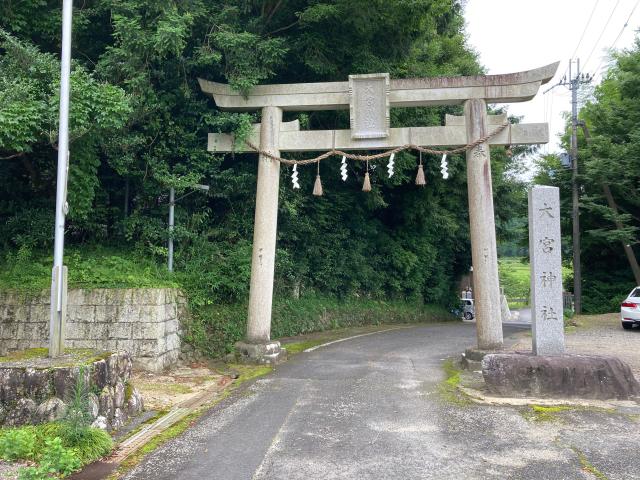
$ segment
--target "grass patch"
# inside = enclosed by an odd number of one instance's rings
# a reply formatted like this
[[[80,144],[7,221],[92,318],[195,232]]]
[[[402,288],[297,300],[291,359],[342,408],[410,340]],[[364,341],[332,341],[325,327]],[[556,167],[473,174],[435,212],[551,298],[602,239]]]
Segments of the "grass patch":
[[[110,356],[112,352],[101,352],[91,349],[78,349],[66,348],[64,351],[65,357],[61,357],[53,361],[51,367],[56,367],[80,365],[87,365],[106,358]],[[48,356],[48,348],[33,348],[30,349],[15,351],[7,353],[7,355],[0,357],[0,363],[16,362],[40,359],[46,359]]]
[[[68,280],[69,288],[145,288],[177,287],[180,286],[167,275],[166,267],[157,263],[153,259],[143,255],[136,255],[104,247],[77,247],[71,246],[65,249],[65,263],[68,267],[69,276]],[[22,248],[19,252],[6,254],[4,258],[0,258],[0,285],[5,289],[31,294],[40,293],[50,288],[51,276],[52,256]]]
[[[33,359],[38,358],[44,358],[48,356],[48,348],[33,348],[29,349],[11,352],[4,356],[0,356],[0,362],[8,362],[21,361]]]
[[[532,405],[522,414],[526,419],[537,422],[543,422],[552,421],[557,419],[557,414],[564,411],[570,410],[575,408],[568,406],[548,406]]]
[[[312,340],[297,342],[290,343],[283,345],[289,355],[294,355],[300,353],[309,348],[311,348],[325,343],[325,340],[317,339],[319,340]]]
[[[444,401],[460,406],[468,406],[472,403],[470,399],[457,388],[461,382],[461,375],[462,371],[455,363],[453,359],[448,359],[443,362],[442,367],[445,373],[445,378],[438,386],[438,392],[440,396]]]
[[[507,298],[528,298],[530,286],[530,267],[527,260],[520,257],[506,257],[499,259],[499,269],[500,285],[504,288],[505,294]],[[512,308],[510,303],[510,308]]]
[[[594,476],[599,480],[608,480],[608,477],[593,465],[588,459],[584,453],[575,447],[571,447],[571,448],[577,456],[581,465],[582,470],[589,473]]]
[[[527,258],[523,257],[503,257],[498,260],[499,268],[500,285],[504,288],[507,299],[529,298],[530,285],[530,266]],[[566,284],[567,279],[572,276],[572,269],[567,267],[563,266],[562,270],[563,282]],[[518,302],[509,302],[509,308],[522,308],[527,306],[526,303]]]
[[[138,381],[139,386],[143,386],[146,391],[158,392],[162,392],[170,394],[178,395],[192,393],[193,390],[189,387],[185,385],[178,383],[164,383],[160,382],[152,383],[142,382]]]
[[[239,385],[245,382],[267,374],[273,371],[273,367],[269,365],[258,365],[236,364],[227,364],[228,368],[232,369],[238,372],[239,376],[235,381],[231,388],[226,390],[228,391],[236,389]]]

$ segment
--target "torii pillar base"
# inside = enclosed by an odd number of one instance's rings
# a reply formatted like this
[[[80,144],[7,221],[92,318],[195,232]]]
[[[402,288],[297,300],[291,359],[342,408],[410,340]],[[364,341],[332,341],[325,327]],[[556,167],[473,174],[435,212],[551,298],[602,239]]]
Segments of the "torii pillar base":
[[[257,343],[257,344],[240,341],[235,344],[235,360],[240,363],[246,364],[273,365],[277,364],[287,359],[287,352],[285,348],[282,348],[279,341],[273,341],[266,343]]]

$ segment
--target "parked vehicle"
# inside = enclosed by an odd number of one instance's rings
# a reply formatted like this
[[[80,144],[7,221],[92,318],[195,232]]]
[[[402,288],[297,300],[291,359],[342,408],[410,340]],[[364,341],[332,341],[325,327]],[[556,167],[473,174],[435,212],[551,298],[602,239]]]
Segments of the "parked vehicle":
[[[635,325],[640,326],[640,287],[636,287],[622,303],[621,306],[621,321],[623,329],[631,329]]]
[[[474,300],[470,298],[461,298],[462,310],[462,315],[465,320],[473,320],[475,316]]]

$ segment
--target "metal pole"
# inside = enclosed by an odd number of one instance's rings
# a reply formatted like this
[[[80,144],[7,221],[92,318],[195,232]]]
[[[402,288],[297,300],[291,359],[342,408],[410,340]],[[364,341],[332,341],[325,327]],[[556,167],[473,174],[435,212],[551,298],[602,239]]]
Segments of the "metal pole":
[[[49,356],[54,357],[63,353],[64,347],[64,317],[63,300],[66,296],[66,284],[63,280],[64,234],[66,209],[67,211],[66,198],[68,171],[69,145],[69,134],[68,130],[69,118],[71,44],[73,0],[64,0],[62,15],[62,40],[61,63],[60,92],[60,111],[58,145],[56,196],[54,259],[52,278]]]
[[[576,314],[581,314],[581,256],[579,214],[579,201],[578,168],[577,133],[578,120],[577,99],[578,89],[580,81],[580,64],[578,58],[577,63],[577,71],[575,77],[570,79],[572,98],[572,124],[571,147],[572,171],[572,203],[573,243],[573,259],[574,281],[574,306]]]
[[[169,204],[169,228],[168,251],[168,271],[173,273],[173,259],[174,247],[173,242],[174,220],[175,194],[175,190],[172,186],[170,189]]]

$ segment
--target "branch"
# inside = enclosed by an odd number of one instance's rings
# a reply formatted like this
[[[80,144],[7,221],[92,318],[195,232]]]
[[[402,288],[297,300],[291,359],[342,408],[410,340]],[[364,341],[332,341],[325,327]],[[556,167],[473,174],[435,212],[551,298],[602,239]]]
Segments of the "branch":
[[[276,33],[281,32],[295,26],[296,25],[300,22],[300,19],[297,19],[297,20],[290,24],[284,27],[279,28],[270,32],[264,35],[266,36],[270,36]]]
[[[19,153],[18,153],[4,157],[0,157],[0,160],[7,160],[24,156],[25,154],[25,152],[21,152]]]
[[[263,30],[269,24],[277,10],[279,9],[282,3],[282,0],[278,0],[276,4],[274,6],[269,13],[268,17],[267,17],[263,26]]]

